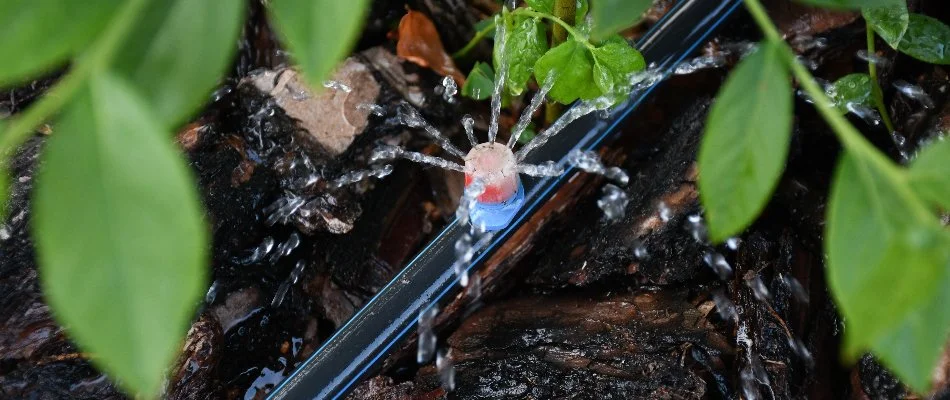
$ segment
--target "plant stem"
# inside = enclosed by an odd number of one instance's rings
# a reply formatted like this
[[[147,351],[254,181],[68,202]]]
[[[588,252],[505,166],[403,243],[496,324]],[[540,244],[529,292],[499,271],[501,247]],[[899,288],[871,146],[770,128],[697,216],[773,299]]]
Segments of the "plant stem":
[[[894,132],[895,130],[886,108],[883,97],[882,91],[877,74],[876,64],[869,58],[868,65],[868,69],[872,84],[872,96],[878,110],[882,117],[884,123],[889,132]],[[866,22],[867,51],[869,56],[875,55],[875,37],[873,29],[870,22]]]
[[[576,0],[555,0],[553,9],[555,17],[559,19],[563,24],[554,25],[552,32],[552,47],[563,42],[567,39],[568,29],[571,29],[575,23],[576,7]]]
[[[582,37],[573,27],[576,11],[576,0],[555,0],[554,8],[555,16],[526,9],[523,10],[526,14],[548,19],[554,23],[553,26],[550,47],[551,49],[566,41],[569,33],[576,40],[580,41]],[[553,101],[549,101],[545,104],[544,115],[544,120],[546,125],[550,125],[561,115],[562,111],[561,105]],[[589,47],[592,46],[584,40],[585,44]]]
[[[107,66],[114,54],[137,20],[147,2],[146,0],[130,0],[118,11],[108,27],[86,52],[74,62],[72,69],[45,95],[21,115],[13,119],[0,140],[0,156],[12,155],[12,150],[17,147],[33,133],[35,127],[47,119],[69,101],[76,92],[89,79],[91,75]],[[6,165],[6,160],[2,160],[2,165]]]
[[[492,19],[490,24],[489,24],[475,34],[471,40],[460,50],[452,54],[452,59],[458,59],[464,57],[469,52],[483,39],[490,33],[494,31],[496,23],[494,19]]]
[[[743,0],[747,9],[768,40],[781,44],[786,64],[807,94],[813,99],[814,105],[821,116],[830,126],[844,146],[850,153],[862,159],[876,163],[880,167],[892,171],[896,169],[895,165],[863,137],[861,133],[848,122],[846,118],[833,107],[832,102],[814,79],[811,74],[795,57],[791,49],[785,44],[784,40],[758,0]]]
[[[513,11],[511,14],[516,15],[523,15],[546,19],[555,23],[555,29],[559,26],[562,28],[576,40],[582,43],[589,48],[593,48],[596,47],[587,40],[586,36],[564,21],[552,15],[524,8],[520,8]],[[552,37],[552,48],[564,41],[555,42]]]

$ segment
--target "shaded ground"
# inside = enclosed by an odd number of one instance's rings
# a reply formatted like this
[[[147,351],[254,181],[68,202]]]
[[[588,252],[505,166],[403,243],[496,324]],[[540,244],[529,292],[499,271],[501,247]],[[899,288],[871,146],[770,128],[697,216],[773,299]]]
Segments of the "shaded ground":
[[[608,224],[595,204],[603,181],[585,174],[578,175],[479,271],[485,288],[477,305],[460,296],[438,318],[440,342],[446,345],[455,364],[457,391],[446,394],[433,365],[415,366],[413,342],[388,360],[382,374],[362,384],[352,398],[739,398],[894,398],[907,396],[901,385],[868,356],[851,368],[840,364],[837,353],[843,327],[824,284],[821,237],[825,198],[838,145],[809,105],[799,99],[789,164],[774,198],[758,222],[742,235],[738,249],[712,248],[694,240],[690,216],[699,215],[694,160],[706,111],[726,72],[720,69],[672,79],[644,106],[602,154],[609,165],[621,165],[631,173],[625,217]],[[392,116],[399,101],[415,103],[429,120],[463,144],[459,116],[472,112],[484,132],[488,105],[465,100],[449,105],[435,90],[442,77],[394,57],[395,45],[386,35],[405,11],[403,1],[376,1],[353,61],[366,69],[381,89],[373,101],[383,108],[341,153],[288,116],[275,91],[263,92],[249,81],[284,62],[255,2],[232,75],[199,118],[177,136],[196,173],[214,233],[213,282],[168,382],[166,398],[260,398],[307,357],[400,268],[450,217],[461,188],[459,176],[401,161],[385,180],[370,179],[337,191],[327,184],[346,171],[365,168],[369,151],[380,141],[429,152],[438,151],[423,135],[399,127]],[[9,218],[0,228],[0,398],[123,398],[66,339],[41,298],[28,226],[29,190],[44,136],[40,134],[22,147],[12,166],[13,188]],[[911,145],[950,125],[947,70],[884,51],[889,64],[880,70],[893,118]],[[854,54],[864,43],[863,21],[856,15],[819,12],[779,0],[768,2],[779,26],[818,67],[815,74],[829,80],[864,68]],[[473,25],[496,7],[492,1],[450,2],[419,0],[409,4],[432,17],[449,51],[460,48],[473,32]],[[737,15],[705,52],[757,39],[744,15]],[[3,93],[0,109],[18,113],[49,86],[51,79]],[[938,106],[927,111],[889,89],[896,78],[919,84]],[[900,152],[888,133],[853,119],[869,138],[896,158]],[[722,255],[735,271],[722,281],[703,259],[712,251]],[[947,12],[937,0],[911,2],[918,10],[949,20]],[[941,368],[935,397],[949,397],[946,365]],[[726,301],[735,305],[727,319],[717,311]],[[670,5],[665,1],[650,14],[652,22]],[[274,245],[265,255],[252,250],[269,241]],[[298,282],[288,279],[298,264],[304,266]],[[487,60],[489,47],[481,46],[474,56]],[[827,46],[807,46],[820,37]],[[635,254],[642,245],[649,257]]]

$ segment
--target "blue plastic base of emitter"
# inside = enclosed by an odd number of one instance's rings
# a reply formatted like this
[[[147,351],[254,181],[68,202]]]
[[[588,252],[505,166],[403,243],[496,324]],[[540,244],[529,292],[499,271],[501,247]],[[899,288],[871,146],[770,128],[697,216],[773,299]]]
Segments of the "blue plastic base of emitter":
[[[481,226],[488,231],[496,231],[504,228],[509,225],[514,218],[521,209],[525,200],[525,195],[523,186],[519,179],[518,184],[518,189],[514,196],[507,201],[500,203],[488,203],[476,202],[475,206],[472,210],[470,215],[471,221],[475,226]]]

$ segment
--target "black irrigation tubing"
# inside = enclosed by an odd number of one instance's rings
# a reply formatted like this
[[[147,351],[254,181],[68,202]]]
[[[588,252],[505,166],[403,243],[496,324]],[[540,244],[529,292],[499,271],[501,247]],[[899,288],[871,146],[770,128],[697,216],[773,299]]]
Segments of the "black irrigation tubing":
[[[269,400],[298,399],[336,399],[344,396],[362,379],[378,369],[380,362],[393,352],[415,326],[419,314],[459,291],[458,277],[450,267],[457,259],[454,247],[456,240],[470,229],[456,221],[451,223],[434,239],[391,281],[292,374],[277,386]],[[737,9],[742,0],[682,0],[637,43],[647,62],[667,75],[685,58],[691,55],[721,23]],[[658,83],[646,89],[637,91],[625,102],[614,109],[606,119],[600,118],[595,113],[578,119],[529,155],[524,162],[536,164],[549,160],[558,160],[559,165],[567,167],[567,154],[573,149],[595,150],[652,91]],[[525,201],[522,211],[507,227],[495,232],[491,240],[473,244],[476,253],[465,272],[483,262],[548,200],[573,172],[568,168],[562,176],[546,178],[524,177]]]

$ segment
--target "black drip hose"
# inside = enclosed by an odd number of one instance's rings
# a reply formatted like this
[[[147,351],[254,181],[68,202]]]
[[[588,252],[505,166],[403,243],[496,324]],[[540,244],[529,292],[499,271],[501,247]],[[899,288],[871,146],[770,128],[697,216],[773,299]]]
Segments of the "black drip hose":
[[[359,381],[377,370],[380,361],[394,351],[415,325],[417,316],[448,295],[458,293],[457,278],[451,267],[456,260],[454,245],[458,239],[470,229],[454,220],[414,259],[312,356],[276,388],[268,399],[335,399],[346,395]],[[639,41],[638,47],[649,63],[667,74],[689,55],[741,4],[741,0],[682,0]],[[593,115],[580,118],[527,156],[524,162],[534,164],[554,159],[566,167],[566,155],[573,149],[595,150],[651,91],[653,86],[636,92],[628,100],[613,110],[606,120]],[[525,200],[523,211],[507,227],[494,233],[490,239],[474,244],[476,253],[467,269],[479,265],[548,200],[573,172],[568,170],[557,178],[524,178]]]

